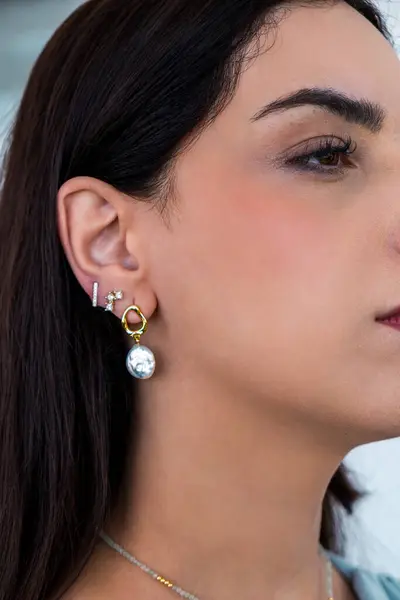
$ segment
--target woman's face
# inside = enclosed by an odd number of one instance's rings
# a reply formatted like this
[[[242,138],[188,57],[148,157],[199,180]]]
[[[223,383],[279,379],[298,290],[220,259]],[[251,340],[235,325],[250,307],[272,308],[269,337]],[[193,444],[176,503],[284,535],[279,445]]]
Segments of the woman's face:
[[[230,389],[248,400],[261,399],[272,411],[360,431],[360,441],[400,434],[400,331],[377,322],[377,315],[400,305],[400,64],[393,49],[369,22],[343,2],[334,6],[294,8],[282,21],[275,35],[263,40],[264,50],[244,70],[234,99],[215,121],[179,159],[176,168],[176,191],[178,199],[168,228],[156,223],[156,212],[147,212],[150,270],[161,313],[172,334],[164,348],[166,370],[177,354],[203,380],[214,381],[217,389]],[[257,117],[266,105],[265,115]]]

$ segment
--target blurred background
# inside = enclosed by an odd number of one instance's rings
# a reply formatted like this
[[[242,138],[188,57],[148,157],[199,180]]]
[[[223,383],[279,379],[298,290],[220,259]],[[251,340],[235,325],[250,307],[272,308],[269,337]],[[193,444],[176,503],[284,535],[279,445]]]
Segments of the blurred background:
[[[77,0],[0,0],[0,144],[4,138],[5,131],[11,119],[30,70],[35,59],[55,29],[81,2]]]
[[[361,486],[370,492],[368,498],[362,501],[355,516],[345,520],[345,524],[349,537],[348,555],[351,560],[366,567],[390,571],[400,577],[400,438],[357,448],[346,459],[346,463],[354,471]],[[76,0],[0,0],[0,152],[31,67],[35,59],[55,29],[80,3]],[[378,3],[386,15],[400,55],[400,0],[389,2],[382,0]],[[362,402],[361,398],[354,401]]]

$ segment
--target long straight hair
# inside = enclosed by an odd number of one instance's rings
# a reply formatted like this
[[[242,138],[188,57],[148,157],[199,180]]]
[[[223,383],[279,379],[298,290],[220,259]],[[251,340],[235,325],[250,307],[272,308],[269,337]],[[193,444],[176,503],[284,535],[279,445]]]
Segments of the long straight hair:
[[[33,67],[11,132],[2,171],[0,221],[0,600],[38,600],[57,597],[88,560],[102,525],[115,504],[122,485],[128,446],[134,439],[137,426],[135,390],[124,366],[126,348],[121,327],[115,318],[93,309],[89,300],[72,274],[59,240],[56,221],[56,199],[59,188],[67,179],[82,175],[99,178],[125,193],[161,207],[168,197],[174,160],[183,147],[217,117],[234,95],[248,46],[263,31],[276,27],[282,0],[88,0],[58,28]],[[340,507],[350,512],[360,493],[352,485],[343,466],[334,475],[324,500],[320,542],[327,548],[341,552],[342,539],[337,517]],[[369,21],[389,40],[389,35],[379,11],[367,0],[346,0]],[[308,4],[324,6],[329,0],[308,0]]]

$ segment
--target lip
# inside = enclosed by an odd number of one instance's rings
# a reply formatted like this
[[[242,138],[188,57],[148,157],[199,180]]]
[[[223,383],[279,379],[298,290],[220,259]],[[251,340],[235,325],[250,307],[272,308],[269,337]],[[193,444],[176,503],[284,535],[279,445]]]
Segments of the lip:
[[[399,324],[400,324],[400,306],[398,306],[383,314],[377,316],[376,319],[379,322],[388,322],[388,321],[397,319]]]

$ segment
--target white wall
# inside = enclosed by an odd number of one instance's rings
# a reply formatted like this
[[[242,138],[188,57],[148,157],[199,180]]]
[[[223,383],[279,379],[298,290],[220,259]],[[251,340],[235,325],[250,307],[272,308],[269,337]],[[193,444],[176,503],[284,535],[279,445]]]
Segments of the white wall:
[[[400,53],[400,0],[378,0],[377,3],[386,16],[391,31],[395,39],[396,44]]]
[[[392,440],[362,446],[352,451],[347,457],[345,462],[356,474],[361,487],[370,493],[366,499],[362,500],[356,512],[356,516],[347,521],[349,536],[348,556],[354,562],[367,567],[390,571],[400,577],[400,437]]]

